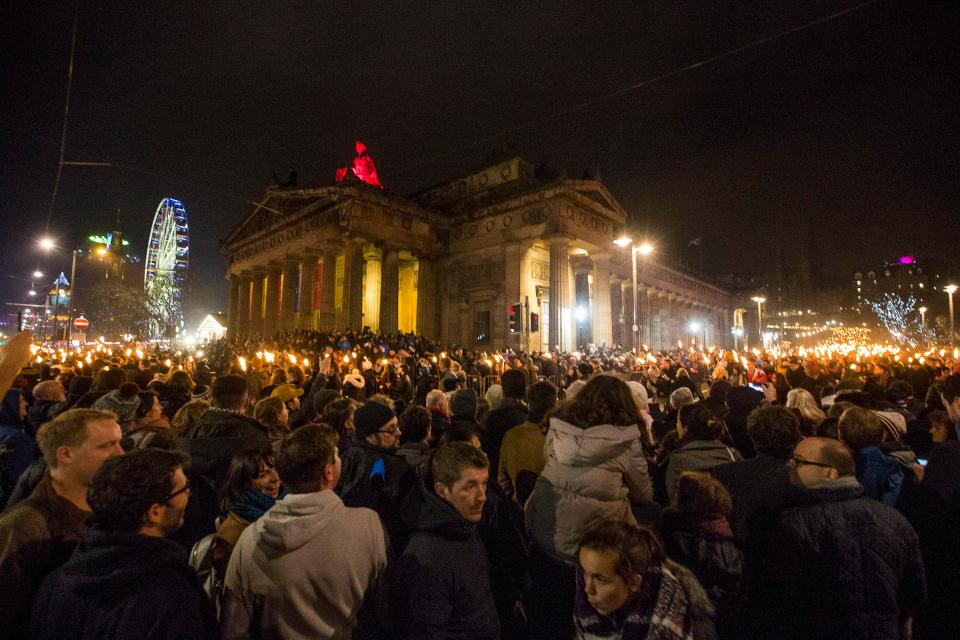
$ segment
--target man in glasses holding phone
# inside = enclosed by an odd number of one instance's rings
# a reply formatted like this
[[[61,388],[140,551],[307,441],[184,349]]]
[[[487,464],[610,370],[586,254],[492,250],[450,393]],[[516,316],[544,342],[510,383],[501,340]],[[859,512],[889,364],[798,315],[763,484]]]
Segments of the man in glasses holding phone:
[[[771,586],[780,604],[767,621],[772,637],[793,638],[891,638],[908,637],[912,615],[926,598],[925,574],[915,530],[899,512],[875,500],[863,497],[863,487],[856,479],[853,455],[843,443],[829,438],[806,438],[796,445],[792,462],[799,480],[809,491],[810,504],[786,510],[781,516],[779,528],[771,545],[770,574],[775,577]]]

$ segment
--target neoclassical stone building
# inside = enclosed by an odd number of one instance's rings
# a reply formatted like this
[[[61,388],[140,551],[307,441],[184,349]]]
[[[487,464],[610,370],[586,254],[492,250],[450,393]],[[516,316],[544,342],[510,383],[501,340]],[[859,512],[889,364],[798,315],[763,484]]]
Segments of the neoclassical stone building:
[[[412,331],[453,344],[539,350],[559,346],[566,351],[584,343],[632,345],[633,300],[631,250],[613,244],[625,231],[626,212],[598,179],[539,181],[532,165],[518,156],[409,196],[401,196],[358,182],[318,188],[269,187],[263,199],[222,242],[222,251],[229,259],[229,335],[269,335],[280,330],[307,328],[326,330],[368,326],[385,331]],[[638,259],[639,341],[659,349],[688,343],[730,346],[735,299],[724,290],[658,262],[656,255]],[[515,331],[511,332],[511,306],[515,314]]]

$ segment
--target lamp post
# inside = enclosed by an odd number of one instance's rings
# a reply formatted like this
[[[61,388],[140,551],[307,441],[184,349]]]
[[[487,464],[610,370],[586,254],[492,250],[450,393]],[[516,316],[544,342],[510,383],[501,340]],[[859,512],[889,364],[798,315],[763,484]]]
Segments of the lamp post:
[[[953,294],[958,290],[958,286],[954,284],[950,284],[945,287],[944,291],[948,294],[949,308],[950,345],[954,345],[954,313]]]
[[[616,245],[622,247],[631,246],[632,286],[632,330],[634,349],[635,354],[639,353],[638,349],[641,343],[642,339],[638,317],[638,308],[637,255],[639,252],[645,259],[653,250],[653,246],[646,242],[642,243],[639,247],[635,244],[632,238],[624,236],[614,241]]]
[[[755,296],[750,299],[757,303],[758,319],[758,334],[759,342],[762,349],[764,346],[763,340],[762,319],[762,305],[766,300],[766,298],[762,296]]]
[[[73,311],[75,282],[77,249],[71,249],[71,267],[69,283],[70,291],[68,306],[67,335],[68,344],[72,337],[72,329]],[[57,332],[57,327],[58,321],[57,310],[59,306],[60,296],[59,276],[55,283],[56,295],[54,309],[54,333],[53,338],[55,344],[59,339]],[[47,237],[39,239],[38,244],[41,249],[48,252],[57,247],[53,239]]]

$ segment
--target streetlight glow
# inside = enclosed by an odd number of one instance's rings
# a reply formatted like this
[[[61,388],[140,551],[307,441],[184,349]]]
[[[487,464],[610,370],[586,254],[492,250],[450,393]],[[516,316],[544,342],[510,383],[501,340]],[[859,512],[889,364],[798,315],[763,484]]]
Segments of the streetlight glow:
[[[54,240],[48,237],[44,237],[39,240],[38,243],[41,249],[48,251],[53,249],[55,246]]]
[[[958,287],[958,286],[954,284],[951,284],[946,286],[944,290],[949,294],[951,294],[951,295],[957,291]]]
[[[32,275],[35,278],[40,278],[44,276],[44,275],[41,271],[37,270],[38,271],[34,271]]]
[[[632,243],[632,239],[627,236],[623,236],[613,241],[617,246],[624,247]]]
[[[653,252],[654,249],[652,245],[648,243],[644,243],[638,248],[638,252],[642,255],[646,256]]]

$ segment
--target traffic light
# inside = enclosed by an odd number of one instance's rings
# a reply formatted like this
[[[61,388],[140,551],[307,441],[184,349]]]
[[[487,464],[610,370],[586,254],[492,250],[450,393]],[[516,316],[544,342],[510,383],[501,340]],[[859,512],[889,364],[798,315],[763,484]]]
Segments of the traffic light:
[[[535,333],[539,331],[539,313],[530,313],[530,332]]]
[[[515,303],[508,306],[508,317],[509,333],[519,333],[521,330],[521,303]]]

